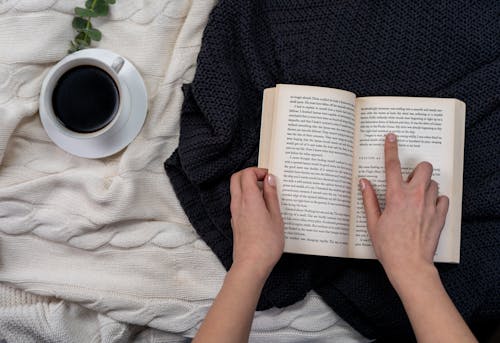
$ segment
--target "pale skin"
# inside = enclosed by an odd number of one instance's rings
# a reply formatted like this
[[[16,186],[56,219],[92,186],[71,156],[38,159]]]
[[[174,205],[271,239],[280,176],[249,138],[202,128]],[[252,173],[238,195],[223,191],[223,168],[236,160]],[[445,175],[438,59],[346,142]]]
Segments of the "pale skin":
[[[438,184],[431,179],[433,166],[426,162],[421,162],[407,180],[403,180],[398,153],[397,140],[395,134],[388,134],[385,141],[386,195],[386,205],[384,212],[380,210],[375,192],[369,181],[365,179],[360,180],[369,232],[375,252],[392,285],[400,297],[419,342],[478,342],[473,335],[450,299],[443,286],[433,260],[440,234],[444,224],[448,208],[448,197],[438,195]],[[233,175],[231,179],[231,209],[234,240],[233,255],[233,264],[226,276],[222,287],[193,342],[247,342],[255,309],[264,283],[283,252],[284,245],[283,222],[281,217],[274,177],[264,169],[248,168]],[[258,181],[263,181],[263,190],[258,187]]]

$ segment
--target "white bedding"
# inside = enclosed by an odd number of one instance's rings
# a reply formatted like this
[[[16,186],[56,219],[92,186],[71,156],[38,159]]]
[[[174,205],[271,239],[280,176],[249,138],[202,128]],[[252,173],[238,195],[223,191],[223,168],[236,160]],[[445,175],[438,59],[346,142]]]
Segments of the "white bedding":
[[[108,19],[96,20],[94,25],[103,32],[103,39],[95,46],[112,50],[124,56],[134,63],[144,77],[149,97],[149,113],[141,133],[125,150],[106,159],[88,160],[67,154],[52,143],[42,128],[37,111],[39,91],[43,77],[51,66],[63,57],[74,34],[71,28],[72,10],[84,1],[28,0],[0,0],[0,282],[36,294],[56,297],[65,301],[48,306],[46,300],[0,308],[0,341],[9,331],[15,317],[19,328],[31,322],[22,320],[23,315],[53,322],[52,327],[75,320],[92,330],[100,330],[99,321],[131,331],[129,324],[149,327],[167,332],[156,341],[173,341],[194,335],[220,286],[225,272],[220,263],[191,227],[178,202],[163,169],[163,162],[177,146],[180,108],[183,100],[181,85],[193,79],[203,29],[215,0],[157,1],[117,0]],[[305,300],[285,309],[273,309],[256,314],[252,330],[252,340],[258,342],[328,341],[333,338],[343,342],[359,341],[364,339],[326,306],[315,293],[310,293]],[[116,331],[100,336],[101,341],[111,341]],[[59,341],[56,335],[48,341]]]

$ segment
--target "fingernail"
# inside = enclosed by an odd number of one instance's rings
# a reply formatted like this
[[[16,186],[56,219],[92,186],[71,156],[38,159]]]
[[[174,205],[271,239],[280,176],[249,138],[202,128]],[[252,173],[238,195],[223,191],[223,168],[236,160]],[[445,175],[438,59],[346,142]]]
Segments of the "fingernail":
[[[276,185],[276,183],[275,176],[271,174],[268,174],[267,177],[267,181],[270,186],[275,187]]]
[[[362,192],[363,191],[364,191],[366,187],[365,183],[363,179],[360,179],[359,182],[359,186]]]
[[[393,133],[389,133],[387,136],[388,141],[391,142],[395,142],[396,140],[396,135]]]

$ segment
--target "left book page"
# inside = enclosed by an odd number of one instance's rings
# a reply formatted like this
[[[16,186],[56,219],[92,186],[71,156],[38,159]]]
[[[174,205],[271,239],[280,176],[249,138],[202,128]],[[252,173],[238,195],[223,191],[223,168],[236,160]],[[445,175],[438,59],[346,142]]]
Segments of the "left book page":
[[[264,92],[259,160],[259,167],[267,168],[277,179],[277,186],[285,228],[285,251],[295,253],[347,257],[349,236],[349,224],[355,120],[354,116],[355,94],[342,90],[308,86],[288,85],[277,85],[276,88],[268,89]]]

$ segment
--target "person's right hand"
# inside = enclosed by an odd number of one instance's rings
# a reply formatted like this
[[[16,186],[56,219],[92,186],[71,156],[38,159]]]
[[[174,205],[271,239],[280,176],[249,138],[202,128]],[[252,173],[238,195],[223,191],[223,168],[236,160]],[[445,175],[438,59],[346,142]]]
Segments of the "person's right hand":
[[[396,138],[395,134],[387,134],[385,142],[386,195],[386,208],[381,212],[375,192],[371,184],[365,179],[360,180],[367,220],[368,229],[376,255],[381,263],[390,281],[400,298],[413,328],[418,342],[477,342],[477,341],[446,292],[433,261],[440,235],[445,222],[449,201],[446,196],[438,196],[438,184],[431,179],[433,169],[431,163],[420,162],[405,182],[402,177]]]
[[[433,260],[442,228],[445,222],[449,201],[446,196],[438,196],[438,184],[431,178],[433,170],[431,163],[425,162],[419,163],[406,182],[402,177],[396,137],[394,134],[387,134],[385,142],[386,198],[385,210],[381,212],[374,189],[368,180],[364,179],[360,180],[367,220],[368,229],[376,255],[383,266],[391,282],[397,288],[398,280],[406,278],[430,267],[434,268]]]

